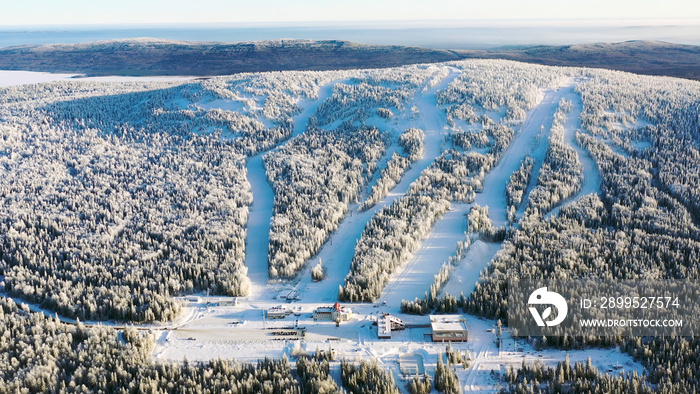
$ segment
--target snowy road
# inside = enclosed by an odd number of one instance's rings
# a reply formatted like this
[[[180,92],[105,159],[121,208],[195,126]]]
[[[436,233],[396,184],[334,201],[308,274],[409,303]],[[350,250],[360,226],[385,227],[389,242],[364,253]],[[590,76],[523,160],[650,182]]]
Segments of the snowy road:
[[[425,152],[422,158],[413,163],[403,176],[398,184],[379,202],[371,208],[363,212],[358,212],[359,204],[352,205],[349,213],[316,256],[306,263],[307,267],[314,267],[320,259],[326,270],[326,278],[319,282],[312,282],[309,272],[302,272],[297,287],[301,293],[311,293],[316,298],[323,301],[336,301],[339,286],[343,284],[346,276],[350,270],[355,247],[366,225],[377,211],[390,204],[407,192],[410,186],[420,175],[441,153],[441,146],[446,133],[444,128],[445,122],[444,116],[437,106],[436,92],[445,88],[460,74],[460,69],[450,68],[450,72],[443,80],[417,97],[415,104],[419,108],[421,116],[417,119],[406,122],[405,127],[417,127],[423,129],[425,133]]]

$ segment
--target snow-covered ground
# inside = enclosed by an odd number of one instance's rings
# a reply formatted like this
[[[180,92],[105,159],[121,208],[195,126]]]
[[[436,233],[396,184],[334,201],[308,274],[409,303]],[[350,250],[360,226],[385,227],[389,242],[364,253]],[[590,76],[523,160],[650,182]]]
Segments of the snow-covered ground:
[[[395,153],[400,155],[402,150],[397,144],[391,144],[386,150],[386,154],[379,160],[377,164],[377,168],[371,178],[367,184],[363,193],[364,200],[369,197],[372,187],[375,186],[381,177],[381,172],[386,168],[388,163],[391,159],[394,154]]]
[[[5,87],[25,85],[39,83],[49,82],[67,79],[74,77],[77,74],[55,74],[42,72],[20,71],[0,70],[0,87]]]
[[[247,225],[245,264],[248,270],[248,277],[251,282],[250,297],[256,297],[263,291],[269,278],[268,267],[268,252],[270,225],[270,219],[273,213],[274,190],[268,181],[266,176],[262,154],[249,158],[246,164],[247,178],[251,186],[251,191],[253,195],[253,202],[249,209],[249,214]]]
[[[88,77],[81,77],[77,74],[64,74],[26,71],[0,70],[0,87],[16,86],[57,81],[74,79],[82,81],[115,82],[133,82],[162,81],[160,82],[191,80],[200,77],[174,76],[156,76],[140,77],[118,76]]]
[[[450,278],[441,291],[442,294],[449,294],[454,296],[458,296],[463,293],[467,295],[471,292],[478,280],[481,272],[485,269],[501,247],[500,243],[485,242],[481,240],[475,240],[469,247],[465,255],[451,273]]]
[[[411,259],[392,275],[379,300],[393,306],[400,305],[402,300],[412,300],[416,297],[421,298],[424,291],[428,290],[433,282],[434,276],[440,271],[443,262],[447,261],[456,251],[458,242],[466,238],[465,233],[467,229],[466,217],[465,215],[471,205],[462,203],[453,203],[450,208],[433,228],[428,238],[423,241],[420,248],[416,251]]]
[[[498,380],[505,372],[508,367],[519,369],[524,361],[528,363],[542,362],[550,368],[565,360],[568,354],[572,366],[575,362],[585,362],[590,357],[594,366],[604,373],[615,374],[636,371],[641,374],[644,368],[630,356],[614,348],[610,349],[562,350],[550,349],[538,351],[523,339],[515,341],[505,328],[503,333],[501,350],[495,344],[495,326],[493,321],[471,317],[467,317],[471,346],[468,346],[472,360],[471,366],[467,369],[457,368],[458,375],[463,392],[497,392],[502,383]]]
[[[445,344],[431,342],[428,316],[403,315],[394,307],[377,304],[348,304],[354,311],[353,319],[338,326],[331,322],[314,322],[311,315],[313,309],[324,304],[305,302],[283,304],[295,312],[283,319],[273,320],[263,318],[263,310],[279,305],[278,300],[254,301],[242,299],[237,306],[207,306],[207,301],[217,302],[221,297],[200,296],[200,301],[185,306],[182,316],[175,322],[165,325],[152,324],[134,326],[139,329],[150,329],[156,337],[156,345],[153,352],[155,359],[162,361],[203,361],[220,357],[252,362],[265,357],[280,358],[286,354],[293,363],[299,354],[311,353],[318,349],[332,352],[336,358],[330,368],[338,370],[340,360],[377,359],[383,367],[393,372],[401,389],[410,380],[400,375],[398,361],[400,355],[410,353],[420,354],[428,373],[433,374],[439,357],[445,352]],[[457,365],[457,372],[464,391],[494,392],[498,390],[500,382],[493,379],[510,367],[519,368],[522,362],[541,362],[551,367],[562,361],[569,355],[571,363],[592,358],[593,364],[601,371],[612,374],[635,371],[641,375],[643,367],[629,356],[616,349],[556,350],[536,350],[522,339],[515,341],[505,329],[502,338],[502,350],[498,349],[495,342],[495,321],[464,315],[468,330],[469,342],[451,344],[451,348],[467,352],[472,364],[467,370]],[[404,320],[410,327],[403,331],[393,331],[391,339],[377,339],[377,327],[372,324],[383,312],[388,312]],[[277,335],[272,332],[293,331],[304,327],[305,336]],[[85,322],[86,326],[99,324],[119,328],[124,326],[111,323]],[[31,310],[44,312],[48,316],[54,316],[35,305],[28,305]],[[76,320],[60,318],[73,325]]]
[[[157,332],[157,342],[154,354],[158,360],[207,360],[218,357],[254,361],[265,356],[279,358],[286,354],[294,363],[296,355],[313,352],[317,349],[330,350],[337,356],[330,368],[337,369],[339,360],[378,359],[383,367],[394,372],[400,384],[409,381],[402,378],[399,370],[398,359],[401,354],[415,353],[421,356],[428,372],[433,374],[438,359],[445,351],[445,344],[431,342],[428,316],[401,315],[396,309],[389,306],[366,304],[350,304],[356,314],[353,319],[338,326],[331,322],[314,322],[310,315],[315,307],[322,304],[301,302],[284,305],[294,309],[294,314],[279,320],[262,319],[262,310],[278,304],[270,301],[244,301],[239,306],[205,308],[202,303],[191,306],[198,316],[177,329]],[[499,388],[498,375],[505,373],[507,367],[519,368],[523,362],[542,362],[551,368],[569,356],[572,364],[591,357],[594,365],[602,371],[613,374],[635,371],[641,373],[644,368],[630,357],[616,349],[594,349],[563,351],[557,350],[538,351],[523,340],[514,341],[506,329],[503,334],[501,350],[495,344],[495,321],[465,315],[470,340],[465,343],[452,343],[451,347],[468,353],[472,364],[467,370],[458,365],[457,372],[464,391],[494,392]],[[401,318],[409,325],[419,326],[400,331],[393,331],[391,339],[377,339],[377,328],[371,323],[383,312],[389,312]],[[272,332],[295,331],[294,327],[305,327],[305,336],[277,335]]]
[[[170,82],[185,81],[204,78],[203,77],[193,76],[102,76],[98,77],[78,77],[78,80],[83,81],[108,82]]]

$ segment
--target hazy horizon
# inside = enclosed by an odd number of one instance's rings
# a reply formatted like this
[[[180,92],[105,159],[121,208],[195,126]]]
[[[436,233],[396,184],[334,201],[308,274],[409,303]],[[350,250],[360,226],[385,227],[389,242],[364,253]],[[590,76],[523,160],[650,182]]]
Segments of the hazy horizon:
[[[0,47],[37,44],[75,43],[119,39],[147,37],[170,40],[220,42],[239,42],[281,39],[344,40],[370,44],[393,45],[409,45],[448,49],[481,49],[515,45],[560,45],[599,42],[617,42],[633,40],[652,40],[700,46],[700,19],[687,18],[675,19],[610,19],[589,19],[505,20],[499,19],[485,20],[451,20],[377,21],[309,22],[189,23],[44,26],[0,26]]]
[[[84,24],[193,23],[286,22],[297,23],[311,21],[372,21],[449,20],[454,19],[487,20],[493,19],[516,20],[596,19],[601,17],[622,19],[669,18],[700,18],[700,4],[694,0],[677,0],[670,2],[663,0],[591,0],[584,2],[563,2],[556,0],[533,0],[526,2],[518,0],[494,0],[476,3],[452,0],[434,0],[429,3],[421,0],[356,0],[351,4],[318,0],[298,0],[293,2],[277,0],[240,1],[220,0],[203,0],[196,2],[189,0],[122,0],[118,2],[98,2],[83,0],[66,0],[59,2],[51,0],[36,0],[31,2],[10,2],[4,5],[0,25],[67,25]]]
[[[136,28],[189,27],[193,28],[212,27],[309,27],[332,26],[351,26],[356,27],[367,26],[392,25],[434,27],[455,26],[522,27],[560,26],[564,24],[571,27],[592,26],[632,26],[637,25],[652,26],[675,25],[700,25],[700,17],[658,17],[636,18],[608,17],[597,17],[595,18],[520,18],[516,19],[500,18],[466,18],[420,19],[336,20],[271,21],[240,21],[218,22],[150,22],[134,23],[130,22],[102,23],[89,22],[81,23],[0,24],[0,30],[35,29],[54,29],[63,28],[68,29],[91,28],[96,29],[119,28]]]

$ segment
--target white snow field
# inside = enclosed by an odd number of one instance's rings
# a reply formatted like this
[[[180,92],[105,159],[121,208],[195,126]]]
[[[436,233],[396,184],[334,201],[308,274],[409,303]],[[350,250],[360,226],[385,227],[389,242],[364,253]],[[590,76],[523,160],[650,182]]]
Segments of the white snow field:
[[[454,296],[458,296],[463,293],[467,295],[478,281],[481,272],[485,269],[496,254],[501,248],[501,243],[485,242],[479,239],[473,242],[469,247],[465,255],[453,270],[449,279],[441,291],[441,294],[449,294]]]
[[[385,302],[389,305],[400,305],[402,300],[412,300],[416,297],[420,298],[424,295],[421,291],[427,291],[433,282],[434,276],[440,271],[443,262],[447,261],[455,252],[459,241],[464,240],[467,229],[466,214],[471,204],[459,203],[452,203],[450,209],[436,224],[427,239],[423,241],[420,248],[416,251],[411,259],[392,275],[378,302]]]
[[[65,80],[93,81],[102,82],[146,82],[159,81],[163,82],[191,80],[199,77],[177,76],[159,76],[139,77],[117,76],[89,77],[81,77],[77,74],[63,74],[40,72],[5,70],[0,70],[0,87],[6,87],[42,83]]]
[[[273,211],[274,192],[266,177],[262,156],[264,156],[260,154],[249,159],[246,164],[247,176],[254,198],[249,210],[247,225],[246,246],[245,264],[248,271],[248,277],[251,282],[250,297],[256,297],[262,292],[269,278],[268,269],[268,252],[270,221]]]
[[[432,342],[429,335],[428,316],[401,315],[396,308],[388,305],[350,304],[355,314],[353,319],[338,326],[331,322],[314,322],[310,312],[320,304],[301,302],[286,305],[294,309],[294,314],[279,320],[262,319],[262,310],[278,304],[267,301],[243,301],[236,307],[206,307],[204,296],[202,302],[187,307],[196,311],[196,317],[174,330],[163,330],[156,334],[158,339],[154,351],[155,358],[162,361],[195,361],[233,357],[240,360],[253,362],[264,357],[280,358],[286,355],[293,361],[296,355],[313,352],[318,349],[332,352],[336,358],[330,367],[337,370],[341,359],[377,359],[383,367],[392,371],[398,382],[408,382],[408,378],[402,376],[399,370],[398,359],[401,354],[416,353],[421,355],[428,373],[433,374],[439,356],[445,352],[445,344]],[[495,342],[495,321],[465,315],[469,336],[469,342],[451,344],[451,348],[468,352],[472,365],[467,369],[456,366],[463,392],[497,392],[500,384],[491,374],[504,374],[507,367],[519,368],[524,360],[528,363],[540,362],[552,367],[569,356],[571,362],[586,361],[589,356],[598,369],[613,374],[636,371],[641,374],[644,368],[629,356],[616,349],[594,349],[563,351],[557,350],[536,351],[524,340],[514,340],[505,328],[502,338],[502,349],[498,349]],[[391,339],[377,339],[377,327],[371,324],[384,311],[400,316],[411,327],[403,331],[393,331]],[[272,332],[295,331],[291,327],[305,327],[305,336],[276,335]],[[398,388],[405,390],[402,383]]]
[[[18,86],[38,83],[42,83],[69,79],[77,75],[75,74],[57,74],[41,72],[22,71],[0,70],[0,87]]]

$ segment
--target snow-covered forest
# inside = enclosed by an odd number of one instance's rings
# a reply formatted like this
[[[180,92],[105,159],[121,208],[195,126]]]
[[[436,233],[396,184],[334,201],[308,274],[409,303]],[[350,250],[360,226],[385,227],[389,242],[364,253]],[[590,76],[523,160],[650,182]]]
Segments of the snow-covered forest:
[[[351,78],[345,83],[337,83],[333,88],[332,95],[321,103],[309,120],[306,133],[266,156],[267,174],[275,190],[275,209],[270,232],[269,261],[271,278],[293,278],[309,258],[316,254],[347,213],[350,204],[359,202],[361,192],[377,168],[377,163],[384,154],[391,138],[388,131],[366,124],[371,117],[386,118],[377,114],[379,108],[395,113],[410,111],[409,103],[419,89],[429,84],[436,71],[433,67],[415,66],[398,69],[372,70]],[[420,146],[413,147],[406,141],[406,148],[420,151]]]
[[[109,327],[89,328],[81,324],[70,326],[53,319],[17,306],[13,301],[3,297],[0,301],[0,329],[3,334],[0,341],[0,392],[146,392],[157,393],[184,392],[217,393],[227,392],[246,393],[269,393],[282,394],[302,392],[299,383],[294,377],[287,360],[262,360],[255,365],[240,363],[234,360],[215,360],[203,363],[157,363],[152,360],[151,351],[154,344],[153,335],[130,327],[119,333]]]
[[[595,159],[602,177],[599,194],[589,194],[566,206],[548,220],[535,215],[523,217],[520,229],[509,237],[472,294],[462,300],[465,311],[486,316],[506,318],[507,278],[562,278],[591,277],[627,279],[650,278],[669,278],[697,280],[699,276],[697,261],[700,254],[697,209],[698,152],[700,109],[700,84],[667,78],[644,78],[636,75],[597,71],[592,73],[575,88],[582,97],[581,129],[576,139]],[[651,341],[618,338],[611,340],[641,359],[650,372],[647,379],[661,390],[672,392],[696,392],[699,382],[692,371],[697,368],[697,352],[700,347],[696,340],[685,338],[658,338]],[[548,345],[567,348],[594,344],[611,345],[609,338],[563,336],[548,338]],[[532,374],[530,370],[510,378],[515,392],[532,388],[522,381]],[[639,384],[638,379],[627,382],[592,382],[609,385],[609,390],[627,391],[630,386]],[[545,381],[555,384],[561,372],[555,369]]]
[[[571,102],[562,99],[554,115],[554,121],[550,131],[548,148],[537,181],[537,186],[533,189],[528,198],[528,215],[533,212],[546,213],[566,199],[580,190],[583,177],[583,169],[575,150],[564,142],[564,123],[568,114],[572,109]]]
[[[270,277],[292,279],[304,264],[324,243],[329,233],[335,229],[344,216],[351,202],[357,202],[362,186],[369,175],[366,171],[367,164],[376,163],[384,152],[385,140],[377,128],[362,128],[355,130],[338,131],[310,130],[283,147],[265,157],[268,180],[272,180],[275,193],[275,209],[270,231],[269,260]]]
[[[387,163],[385,168],[381,172],[380,177],[372,187],[370,192],[370,196],[365,200],[359,208],[359,210],[363,211],[373,206],[398,184],[405,172],[410,166],[414,162],[422,157],[424,153],[424,131],[414,128],[409,128],[403,133],[399,137],[398,143],[402,148],[404,155],[400,155],[395,152]]]
[[[520,206],[523,200],[532,176],[532,172],[535,162],[531,156],[527,156],[522,162],[518,170],[512,173],[506,185],[506,196],[508,219],[511,223],[515,221],[515,212]]]
[[[248,293],[248,281],[243,263],[245,230],[248,206],[252,201],[245,177],[243,157],[222,135],[223,124],[205,114],[193,115],[188,110],[162,109],[158,105],[191,94],[202,94],[201,89],[184,86],[137,93],[110,95],[111,85],[89,86],[104,96],[82,97],[84,86],[65,82],[56,86],[54,95],[29,90],[26,94],[45,95],[53,100],[19,101],[20,93],[5,95],[6,104],[1,109],[5,120],[2,124],[3,177],[0,188],[3,199],[1,229],[3,291],[70,317],[135,321],[168,320],[178,315],[180,307],[169,298],[174,295],[209,289],[222,294],[238,295]],[[209,133],[196,132],[203,126],[220,128]],[[71,92],[68,99],[59,95],[60,91]]]
[[[472,151],[466,143],[469,139],[464,137],[459,149],[448,149],[412,184],[407,194],[376,214],[367,226],[356,247],[351,271],[339,293],[340,300],[372,302],[378,298],[392,273],[411,256],[436,223],[449,208],[452,201],[469,202],[474,201],[474,193],[480,191],[483,178],[500,157],[503,151],[509,144],[514,132],[512,127],[525,119],[514,117],[535,105],[539,90],[556,86],[564,76],[560,69],[531,67],[528,71],[517,67],[505,70],[500,67],[471,69],[467,66],[462,74],[436,96],[436,104],[443,108],[451,108],[455,105],[471,105],[469,112],[481,112],[485,118],[480,129],[461,130],[462,134],[483,133],[487,142],[488,151],[484,153]],[[505,113],[504,118],[491,113],[498,123],[486,115],[490,112]],[[502,91],[506,87],[514,90]]]
[[[230,77],[211,78],[200,83],[207,93],[206,99],[194,103],[194,108],[207,110],[211,117],[229,120],[228,129],[235,136],[234,141],[239,152],[249,156],[269,149],[292,135],[294,128],[293,117],[301,113],[305,104],[318,99],[320,88],[332,82],[345,78],[350,74],[342,71],[310,72],[293,72],[242,74]],[[180,101],[181,104],[188,104],[188,101]]]
[[[184,308],[175,296],[210,293],[275,303],[280,292],[302,294],[311,302],[330,298],[359,303],[381,301],[392,290],[405,300],[396,313],[414,314],[462,312],[507,322],[508,278],[699,279],[700,239],[700,83],[601,70],[548,67],[493,60],[410,66],[393,69],[242,74],[194,81],[105,83],[70,81],[2,88],[0,101],[0,294],[71,319],[137,323],[176,320]],[[136,330],[76,327],[19,308],[6,298],[1,299],[0,336],[5,339],[0,365],[0,392],[20,389],[70,391],[168,391],[175,380],[195,391],[205,387],[242,392],[362,391],[369,383],[390,394],[398,390],[392,375],[377,362],[343,360],[339,371],[330,371],[329,356],[321,352],[298,357],[295,367],[282,358],[251,365],[219,360],[200,364],[163,364],[152,361],[154,338]],[[534,382],[602,391],[649,390],[696,392],[699,342],[690,338],[560,337],[530,339],[533,346],[569,349],[590,346],[617,346],[643,364],[647,375],[617,380],[585,364],[536,365],[506,372],[501,381],[513,392],[538,391]],[[246,261],[249,218],[257,210],[252,178],[267,185],[269,237],[255,261]],[[430,241],[449,216],[460,221],[447,235],[453,248],[426,268],[415,261],[430,254]],[[396,285],[412,269],[428,281],[401,294]],[[472,282],[455,283],[454,273],[469,260],[478,260]],[[452,391],[459,379],[443,366],[434,384]],[[412,392],[429,391],[432,382],[424,376],[409,383]],[[257,284],[247,272],[252,263],[270,274]],[[248,170],[247,163],[257,163],[258,174]],[[337,250],[344,259],[326,259]]]

